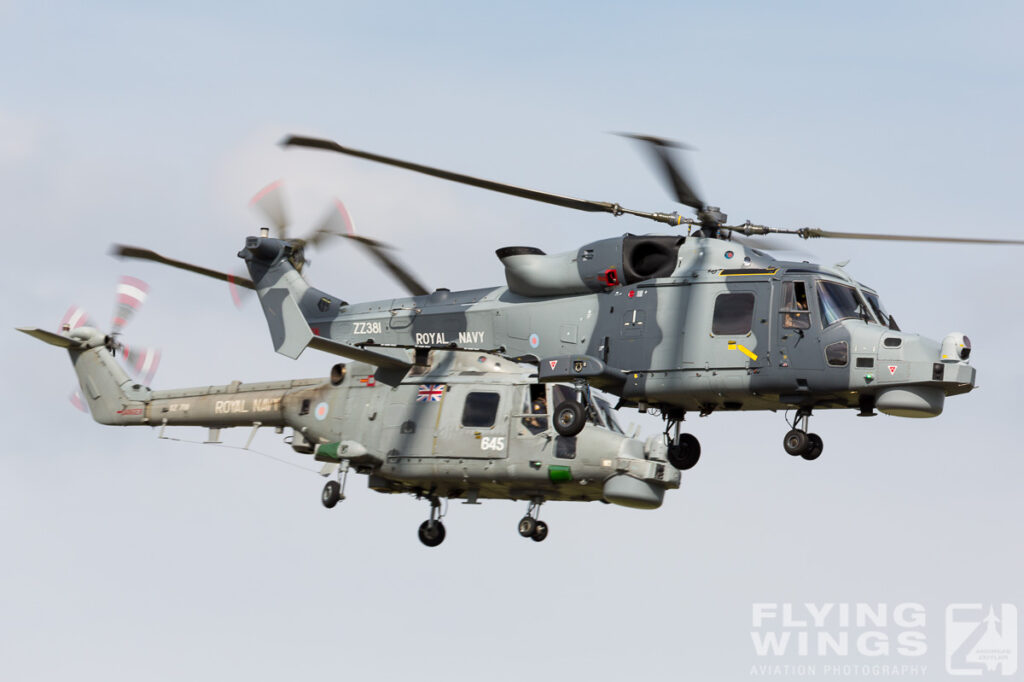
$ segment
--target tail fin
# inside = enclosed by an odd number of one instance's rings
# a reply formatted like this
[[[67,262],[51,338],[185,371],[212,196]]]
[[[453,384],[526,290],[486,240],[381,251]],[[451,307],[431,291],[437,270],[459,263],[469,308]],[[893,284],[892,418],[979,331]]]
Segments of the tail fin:
[[[81,327],[65,334],[58,334],[37,328],[16,328],[20,331],[52,345],[68,349],[80,385],[82,394],[95,421],[107,425],[118,425],[138,422],[141,409],[151,398],[151,390],[134,382],[115,360],[106,345],[106,336],[91,327]]]
[[[293,359],[298,358],[307,346],[378,366],[382,369],[403,374],[411,367],[407,352],[383,350],[375,351],[334,341],[329,338],[330,327],[339,313],[348,303],[310,286],[302,277],[295,265],[297,253],[301,262],[300,248],[287,241],[266,237],[248,237],[245,248],[237,254],[245,260],[261,303],[267,321],[275,351]]]

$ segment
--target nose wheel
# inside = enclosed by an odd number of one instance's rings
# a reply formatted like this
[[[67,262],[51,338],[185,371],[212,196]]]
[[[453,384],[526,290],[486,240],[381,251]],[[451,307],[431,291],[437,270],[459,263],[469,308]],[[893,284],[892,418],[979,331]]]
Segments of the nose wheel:
[[[530,502],[527,513],[519,522],[518,527],[518,531],[521,536],[525,538],[529,538],[537,542],[542,542],[548,536],[548,525],[543,521],[539,520],[539,509],[544,500],[536,498]]]
[[[554,413],[554,425],[556,432],[560,435],[567,437],[571,437],[576,435],[581,432],[585,425],[586,419],[586,414],[584,406],[579,402],[571,400],[561,402],[556,407]]]
[[[818,434],[807,432],[811,410],[799,410],[791,430],[784,435],[783,445],[786,452],[792,456],[799,456],[806,460],[811,461],[817,459],[823,451],[823,441]]]
[[[553,414],[553,421],[556,432],[563,437],[572,437],[578,435],[585,426],[590,406],[590,395],[588,383],[581,379],[576,379],[574,383],[576,398],[563,401],[556,405]]]

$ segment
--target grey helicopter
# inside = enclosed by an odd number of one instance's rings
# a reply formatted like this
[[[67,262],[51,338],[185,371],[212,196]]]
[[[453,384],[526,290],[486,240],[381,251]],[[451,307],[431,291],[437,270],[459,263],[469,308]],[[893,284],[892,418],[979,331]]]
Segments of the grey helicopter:
[[[409,289],[411,296],[356,304],[310,286],[295,266],[302,258],[302,243],[272,238],[267,230],[248,238],[239,254],[251,274],[245,285],[257,290],[276,351],[294,359],[308,347],[376,364],[399,380],[415,365],[411,359],[439,349],[486,352],[537,366],[539,382],[572,382],[575,395],[554,405],[555,431],[568,437],[585,426],[594,387],[619,397],[618,405],[659,412],[666,423],[669,462],[681,470],[692,468],[700,457],[700,441],[680,429],[687,412],[706,416],[718,411],[767,410],[795,413],[782,442],[786,453],[814,461],[823,451],[823,439],[808,429],[814,409],[854,409],[861,416],[933,417],[941,414],[946,397],[970,392],[977,385],[968,336],[953,331],[939,341],[901,330],[874,290],[857,282],[841,267],[779,260],[757,247],[751,238],[788,233],[804,239],[835,238],[998,244],[1024,244],[1020,241],[836,232],[813,228],[787,229],[754,224],[727,225],[727,214],[699,198],[670,154],[675,143],[648,136],[631,136],[645,146],[679,202],[696,210],[696,217],[638,211],[612,203],[578,199],[486,180],[345,147],[325,139],[291,136],[281,143],[350,155],[502,193],[582,211],[634,216],[688,229],[687,235],[625,235],[593,241],[571,252],[550,255],[533,246],[508,246],[495,252],[505,269],[506,285],[463,291]],[[221,274],[134,247],[119,247],[126,255],[161,262],[223,278]]]
[[[57,332],[23,326],[17,330],[67,350],[79,382],[82,403],[100,425],[157,427],[162,439],[168,427],[192,426],[209,428],[207,443],[219,443],[222,428],[249,427],[248,448],[260,428],[292,431],[285,439],[292,449],[325,464],[319,473],[329,478],[320,495],[324,507],[333,508],[344,498],[348,472],[366,475],[369,489],[388,494],[409,493],[430,502],[430,517],[419,526],[418,535],[423,544],[434,548],[445,539],[444,514],[452,498],[474,505],[485,499],[527,500],[527,513],[518,523],[518,533],[539,543],[548,536],[548,523],[540,519],[540,506],[547,501],[600,501],[641,509],[660,508],[666,490],[679,488],[681,473],[666,461],[667,448],[659,435],[643,441],[623,430],[609,404],[599,397],[584,429],[570,438],[552,431],[548,406],[573,395],[571,385],[536,383],[536,370],[490,354],[435,350],[392,386],[377,380],[380,368],[361,362],[334,364],[329,377],[153,390],[147,385],[156,370],[153,349],[130,350],[119,337],[125,322],[145,298],[144,283],[127,277],[134,292],[119,294],[119,309],[110,333],[101,333],[82,310],[73,306]],[[142,378],[132,378],[114,358],[119,354]]]

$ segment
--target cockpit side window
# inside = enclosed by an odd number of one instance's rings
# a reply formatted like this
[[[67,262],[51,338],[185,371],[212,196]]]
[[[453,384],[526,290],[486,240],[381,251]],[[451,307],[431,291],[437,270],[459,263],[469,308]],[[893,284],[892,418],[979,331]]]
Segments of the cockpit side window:
[[[823,326],[827,327],[843,319],[860,319],[871,322],[871,317],[867,310],[866,306],[853,287],[840,284],[836,282],[822,280],[817,283],[819,303],[821,310]]]
[[[524,399],[522,423],[530,433],[535,435],[546,431],[548,427],[548,407],[545,392],[546,386],[542,384],[530,384],[524,394]]]
[[[864,295],[875,314],[880,324],[884,326],[889,326],[890,315],[886,311],[880,301],[878,295],[872,292],[864,291]]]
[[[600,410],[603,415],[608,429],[614,432],[621,434],[625,433],[622,427],[618,422],[614,410],[609,403],[601,399],[596,399],[595,401],[599,410]]]
[[[782,327],[789,329],[810,329],[810,316],[805,281],[788,281],[782,283],[782,305],[780,309],[782,316]]]

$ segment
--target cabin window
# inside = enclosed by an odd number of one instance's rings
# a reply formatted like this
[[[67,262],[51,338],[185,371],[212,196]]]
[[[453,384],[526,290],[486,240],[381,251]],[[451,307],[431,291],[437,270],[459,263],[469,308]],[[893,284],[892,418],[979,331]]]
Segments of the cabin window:
[[[462,425],[468,427],[490,427],[494,425],[496,419],[500,397],[498,393],[488,392],[471,392],[467,396],[462,417]]]
[[[788,329],[809,329],[810,325],[808,301],[806,291],[806,284],[802,281],[782,282],[782,305],[780,309],[782,316],[782,327]]]
[[[726,293],[718,296],[715,303],[712,326],[712,333],[716,335],[725,335],[746,334],[751,331],[755,300],[754,293]]]
[[[525,390],[522,423],[531,434],[540,434],[548,429],[548,407],[545,392],[545,384],[532,384]]]
[[[823,321],[825,327],[844,319],[857,319],[870,320],[870,316],[854,288],[831,281],[818,281],[818,295]]]
[[[835,342],[825,347],[825,354],[827,362],[829,366],[846,366],[848,363],[848,345],[846,341]]]
[[[309,414],[311,402],[310,399],[303,399],[301,403],[299,414],[300,416],[304,416]]]

